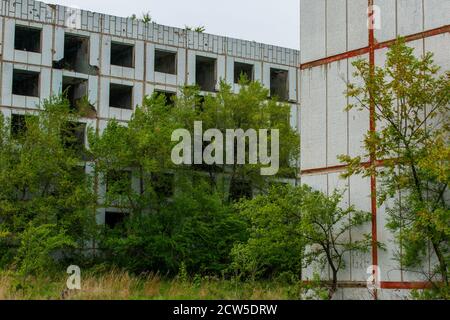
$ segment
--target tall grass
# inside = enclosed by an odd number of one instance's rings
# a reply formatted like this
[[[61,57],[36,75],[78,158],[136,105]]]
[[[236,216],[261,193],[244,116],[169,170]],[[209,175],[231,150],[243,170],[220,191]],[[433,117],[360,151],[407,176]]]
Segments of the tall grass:
[[[66,290],[67,275],[63,274],[50,277],[30,277],[22,278],[11,272],[0,272],[0,300],[22,300],[26,299],[43,300],[56,300],[60,299],[79,300],[162,300],[167,299],[176,300],[180,299],[197,300],[213,299],[224,300],[244,299],[257,300],[263,299],[268,300],[295,299],[296,286],[272,282],[239,282],[232,280],[226,280],[214,278],[204,278],[196,277],[192,279],[165,279],[156,274],[134,276],[126,272],[116,270],[100,274],[92,274],[86,273],[81,275],[81,290]]]

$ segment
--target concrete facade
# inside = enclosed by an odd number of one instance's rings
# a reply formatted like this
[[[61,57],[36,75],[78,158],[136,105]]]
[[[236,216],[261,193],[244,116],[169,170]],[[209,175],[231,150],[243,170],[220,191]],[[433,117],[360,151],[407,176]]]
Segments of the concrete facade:
[[[353,230],[348,235],[349,239],[356,239],[363,232],[371,234],[373,239],[384,243],[387,247],[386,251],[379,250],[374,246],[371,253],[364,255],[352,253],[347,256],[346,261],[347,268],[340,274],[340,280],[347,288],[340,291],[340,298],[350,299],[356,297],[362,298],[401,299],[407,294],[409,289],[423,287],[425,281],[414,274],[402,271],[393,258],[398,247],[393,241],[393,236],[385,229],[387,205],[379,206],[373,200],[377,193],[377,183],[373,177],[364,178],[356,176],[343,180],[338,176],[345,169],[336,157],[342,154],[353,156],[362,155],[362,147],[363,135],[369,130],[375,130],[379,123],[371,123],[369,112],[343,111],[347,104],[351,102],[344,95],[347,80],[354,83],[352,61],[360,58],[369,60],[372,65],[384,65],[388,44],[398,36],[404,36],[418,56],[428,51],[434,52],[434,61],[445,70],[450,70],[450,1],[446,0],[300,0],[300,50],[301,54],[300,73],[300,123],[302,150],[301,155],[301,181],[330,194],[336,188],[347,188],[343,202],[343,206],[354,205],[360,209],[372,212],[373,222],[362,230]],[[374,291],[364,288],[373,266],[379,266],[379,289]],[[368,28],[369,8],[373,8],[374,28]],[[326,279],[330,273],[326,270],[319,270]],[[434,257],[430,256],[427,268],[433,265]],[[363,159],[363,161],[374,161],[374,159]],[[314,270],[308,270],[309,276]]]
[[[252,65],[253,79],[259,81],[269,89],[271,85],[271,69],[287,71],[287,100],[291,105],[291,126],[298,127],[298,77],[299,51],[275,46],[192,31],[151,23],[146,24],[141,21],[85,11],[31,0],[2,0],[0,11],[0,68],[1,74],[0,111],[8,117],[39,112],[41,101],[63,92],[66,84],[78,83],[77,90],[84,92],[95,111],[91,116],[80,120],[88,127],[96,128],[101,132],[106,126],[108,120],[113,118],[123,122],[128,121],[137,105],[141,104],[144,97],[156,91],[177,94],[182,86],[196,84],[196,62],[198,57],[214,62],[212,90],[218,87],[220,79],[230,83],[237,92],[240,86],[234,82],[235,63]],[[35,74],[38,79],[36,93],[18,93],[14,87],[15,74]],[[110,102],[112,87],[117,88],[131,88],[131,95],[125,103],[127,107],[117,107],[117,100],[126,93],[120,90]],[[119,48],[131,48],[131,61],[116,62],[113,54]],[[157,65],[162,52],[174,58],[172,70]],[[115,208],[100,209],[97,218],[99,223],[105,223],[105,212],[116,212]],[[74,46],[69,48],[69,37],[79,41],[77,54],[70,59]],[[40,38],[34,48],[27,40],[32,39],[34,35],[29,30],[39,30]],[[106,191],[102,184],[99,188],[100,195]],[[25,28],[25,37],[20,37],[19,32]],[[24,51],[16,42],[29,47]],[[70,66],[66,65],[71,59],[76,62]],[[92,168],[88,163],[86,170],[91,172]],[[138,186],[138,181],[133,178],[133,185]]]

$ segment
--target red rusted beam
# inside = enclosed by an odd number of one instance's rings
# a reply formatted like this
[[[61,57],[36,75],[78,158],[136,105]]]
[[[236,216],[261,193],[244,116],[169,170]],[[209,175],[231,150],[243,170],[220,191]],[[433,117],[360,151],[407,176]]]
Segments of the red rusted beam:
[[[327,64],[338,61],[343,60],[369,53],[370,49],[369,47],[362,47],[364,48],[357,49],[339,54],[328,57],[305,63],[300,65],[300,69],[302,70]],[[405,37],[405,41],[409,42],[430,37],[450,32],[450,24],[445,26],[441,27],[410,35]],[[390,46],[395,43],[396,39],[378,43],[375,42],[374,48],[377,50],[385,48]]]
[[[394,282],[388,281],[390,282],[383,281],[385,282],[380,282],[380,287],[383,289],[410,289],[408,290],[415,289],[428,289],[432,288],[432,284],[429,282]]]

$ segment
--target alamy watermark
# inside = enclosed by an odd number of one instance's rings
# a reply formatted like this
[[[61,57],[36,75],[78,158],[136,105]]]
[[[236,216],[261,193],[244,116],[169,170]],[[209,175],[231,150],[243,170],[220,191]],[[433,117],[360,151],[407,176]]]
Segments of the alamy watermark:
[[[242,165],[246,164],[246,153],[248,145],[248,164],[260,165],[265,166],[260,169],[261,175],[266,176],[277,175],[279,168],[279,129],[260,129],[257,131],[253,129],[249,129],[245,131],[242,129],[227,129],[225,135],[218,129],[209,129],[203,132],[203,125],[201,121],[196,121],[194,124],[194,135],[193,140],[190,132],[185,129],[178,129],[173,132],[171,138],[173,142],[181,141],[173,148],[171,157],[174,164],[181,165],[181,164],[190,165],[194,164],[199,165],[203,164],[212,165]],[[204,142],[210,143],[204,149]],[[270,155],[268,148],[269,139],[270,141]]]

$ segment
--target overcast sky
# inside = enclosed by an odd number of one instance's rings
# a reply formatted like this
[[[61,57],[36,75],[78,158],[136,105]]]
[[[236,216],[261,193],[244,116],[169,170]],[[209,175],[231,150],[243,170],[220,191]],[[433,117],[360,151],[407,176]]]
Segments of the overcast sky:
[[[67,6],[73,5],[87,10],[121,16],[130,16],[134,13],[139,16],[144,12],[149,11],[154,21],[161,24],[179,27],[204,25],[208,33],[222,35],[298,49],[299,45],[299,0],[293,0],[170,0],[42,0],[43,2],[60,4]]]

